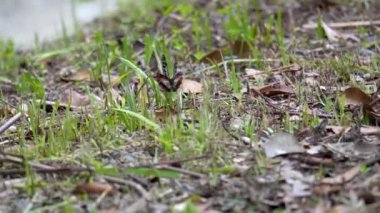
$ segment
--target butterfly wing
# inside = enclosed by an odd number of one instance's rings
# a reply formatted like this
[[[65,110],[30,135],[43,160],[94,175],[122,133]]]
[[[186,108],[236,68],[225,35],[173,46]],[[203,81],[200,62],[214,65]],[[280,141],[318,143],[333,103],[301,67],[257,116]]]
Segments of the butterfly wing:
[[[156,80],[159,85],[161,89],[167,92],[174,92],[178,90],[181,84],[183,79],[183,75],[181,72],[177,72],[175,76],[172,78],[170,78],[165,75],[159,73],[155,75],[154,79]]]
[[[154,76],[154,78],[157,82],[162,90],[167,91],[167,92],[171,90],[171,86],[170,79],[165,75],[158,73]]]
[[[181,72],[177,72],[172,80],[171,85],[171,87],[173,91],[177,91],[181,85],[183,80],[183,73]]]

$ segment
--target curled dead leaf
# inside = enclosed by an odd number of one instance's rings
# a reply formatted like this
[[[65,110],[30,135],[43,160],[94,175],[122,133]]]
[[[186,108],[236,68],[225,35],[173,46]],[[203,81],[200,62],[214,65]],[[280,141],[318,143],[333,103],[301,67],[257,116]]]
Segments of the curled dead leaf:
[[[95,183],[79,183],[75,188],[73,191],[73,193],[77,194],[81,193],[92,194],[100,194],[105,193],[108,195],[112,195],[113,193],[113,189],[112,185],[103,183],[97,183],[93,182]]]
[[[65,104],[71,105],[73,107],[82,107],[90,105],[91,101],[89,96],[87,95],[83,95],[79,93],[72,89],[69,89],[65,90],[62,97],[61,98],[61,102]],[[101,101],[99,97],[95,96],[94,97],[96,102],[101,103]]]
[[[225,45],[220,48],[215,49],[204,55],[200,60],[200,62],[207,63],[217,63],[222,62],[224,58],[224,54],[223,53],[231,54],[240,58],[249,56],[251,52],[251,46],[249,42],[245,41],[238,40],[231,43]]]
[[[182,84],[180,86],[181,90],[185,93],[199,94],[202,93],[202,88],[203,88],[202,84],[196,81],[187,79],[183,79],[182,82]]]
[[[330,194],[335,193],[341,190],[342,188],[342,186],[340,185],[322,184],[318,184],[313,187],[313,191],[316,195],[325,196]]]
[[[355,87],[348,87],[344,92],[344,96],[346,100],[346,105],[352,105],[356,106],[363,105],[368,105],[372,102],[372,98],[364,92],[359,88]]]
[[[90,100],[88,96],[84,95],[81,94],[72,89],[69,89],[65,91],[61,99],[62,103],[67,104],[69,104],[74,107],[86,106],[90,104]]]
[[[237,40],[230,44],[230,46],[232,54],[240,58],[249,56],[251,52],[251,44],[247,41]]]
[[[218,63],[222,61],[223,61],[223,54],[221,49],[215,49],[205,55],[200,59],[200,62],[205,63],[209,63],[213,64],[214,63]]]
[[[91,81],[90,74],[90,70],[86,69],[82,70],[78,72],[71,74],[72,75],[62,77],[62,80],[69,81],[89,81],[87,82]]]
[[[91,70],[87,69],[85,69],[68,76],[62,77],[62,80],[69,81],[80,81],[91,82]],[[102,81],[103,83],[107,83],[111,82],[114,86],[120,83],[120,77],[116,75],[112,75],[112,73],[109,77],[108,74],[102,74]]]
[[[264,95],[270,97],[270,96],[281,95],[289,95],[294,94],[294,92],[293,88],[284,84],[276,83],[274,84],[272,84],[264,86],[258,89],[257,90]]]

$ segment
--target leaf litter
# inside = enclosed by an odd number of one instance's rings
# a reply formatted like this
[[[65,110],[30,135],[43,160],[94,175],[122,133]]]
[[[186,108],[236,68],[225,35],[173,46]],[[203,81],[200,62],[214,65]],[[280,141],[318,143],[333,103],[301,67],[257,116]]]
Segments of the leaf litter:
[[[376,29],[368,28],[369,22],[354,22],[355,35],[345,27],[337,29],[332,27],[358,19],[368,12],[359,2],[329,4],[329,0],[316,4],[322,9],[316,13],[313,2],[306,6],[304,1],[296,1],[284,5],[260,1],[260,10],[241,1],[232,4],[222,1],[195,1],[194,6],[177,3],[151,11],[153,25],[142,25],[144,19],[130,20],[125,16],[102,20],[108,26],[123,23],[123,27],[104,32],[105,46],[113,56],[102,61],[102,49],[94,49],[88,41],[90,52],[79,49],[70,54],[50,56],[38,65],[45,71],[38,73],[34,63],[30,65],[30,72],[34,83],[41,85],[27,87],[29,92],[6,89],[0,113],[0,145],[1,175],[7,183],[20,181],[24,188],[10,184],[12,191],[3,187],[4,205],[0,204],[1,210],[9,211],[29,193],[34,192],[33,198],[27,201],[35,211],[47,209],[54,211],[65,205],[81,213],[85,207],[100,211],[163,212],[173,209],[183,212],[264,212],[282,211],[295,212],[366,210],[376,212],[379,208],[379,131],[377,121],[380,109],[376,91],[370,94],[361,89],[377,77],[358,77],[357,72],[377,72],[376,60],[360,53],[364,50],[378,54],[378,47],[364,42],[377,33]],[[150,64],[150,54],[164,53],[167,46],[167,54],[173,57],[172,71],[181,72],[180,78],[153,78],[159,68]],[[290,26],[304,26],[308,22],[316,23],[317,15],[324,20],[321,25],[325,37],[318,36],[318,26],[295,29]],[[57,75],[62,70],[77,70],[77,61],[86,68],[65,76]],[[164,45],[150,37],[152,32],[167,36]],[[47,100],[33,102],[33,94],[41,94],[41,89],[45,90]],[[22,101],[28,103],[28,112],[21,116],[19,106]],[[92,72],[97,69],[102,70],[101,79],[93,79]],[[129,37],[126,28],[132,23],[136,35]],[[206,8],[207,12],[198,18],[191,10],[198,10],[201,15]],[[67,107],[84,110],[70,114]],[[161,79],[168,90],[158,87]],[[241,8],[247,8],[246,13],[240,14]],[[373,2],[374,11],[380,6]],[[202,57],[192,61],[194,55]],[[10,105],[13,113],[7,112]]]

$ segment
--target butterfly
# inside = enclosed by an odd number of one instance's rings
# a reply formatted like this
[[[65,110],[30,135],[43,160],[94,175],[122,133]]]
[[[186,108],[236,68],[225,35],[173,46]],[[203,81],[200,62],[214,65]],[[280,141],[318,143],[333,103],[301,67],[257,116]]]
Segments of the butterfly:
[[[179,88],[182,83],[183,77],[183,73],[181,72],[175,72],[175,74],[173,77],[169,77],[167,65],[165,58],[163,58],[162,63],[162,69],[164,74],[158,73],[154,76],[154,78],[158,83],[161,89],[167,92],[176,92]]]
[[[163,74],[157,73],[154,78],[158,83],[161,89],[167,92],[174,92],[178,90],[181,84],[183,79],[183,75],[182,72],[177,72],[174,77],[171,78]]]

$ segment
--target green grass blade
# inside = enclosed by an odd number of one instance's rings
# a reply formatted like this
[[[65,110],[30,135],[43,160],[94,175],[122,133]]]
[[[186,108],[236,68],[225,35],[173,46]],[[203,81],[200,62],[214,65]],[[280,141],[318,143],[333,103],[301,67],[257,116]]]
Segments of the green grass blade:
[[[115,108],[114,110],[125,113],[126,114],[134,117],[140,120],[146,124],[150,126],[154,129],[156,130],[160,128],[160,126],[154,122],[150,120],[142,115],[138,113],[128,110]]]
[[[147,79],[148,77],[144,71],[138,67],[132,62],[127,59],[126,59],[122,57],[120,57],[120,60],[124,63],[129,67],[135,71],[139,77],[142,77],[143,79]]]

